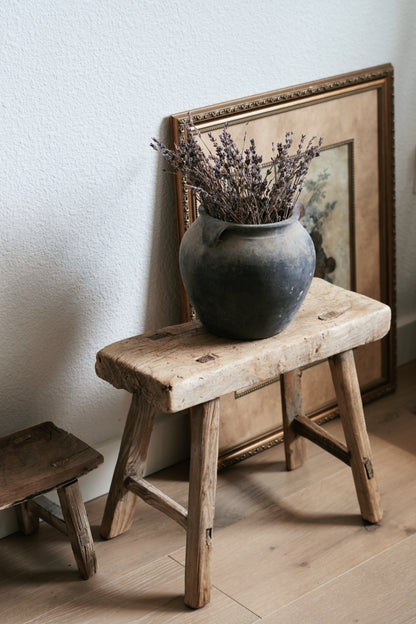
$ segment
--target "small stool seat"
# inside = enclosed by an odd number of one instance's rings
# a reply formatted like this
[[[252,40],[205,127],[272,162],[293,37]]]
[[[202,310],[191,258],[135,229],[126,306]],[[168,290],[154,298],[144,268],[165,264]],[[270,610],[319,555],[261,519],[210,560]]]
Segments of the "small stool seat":
[[[92,576],[96,570],[96,560],[93,542],[87,516],[80,492],[77,479],[102,463],[103,456],[73,435],[57,427],[51,422],[45,422],[0,438],[0,510],[15,506],[20,529],[27,535],[37,531],[39,517],[68,535],[81,576],[86,579]],[[54,489],[58,492],[62,513],[57,506],[42,495]]]
[[[106,347],[97,354],[96,373],[117,388],[123,388],[133,395],[101,527],[103,538],[112,538],[128,529],[132,522],[136,498],[140,497],[178,522],[186,530],[185,603],[195,609],[209,602],[211,585],[209,561],[212,544],[218,450],[219,399],[223,394],[281,375],[284,439],[287,468],[293,469],[301,465],[305,458],[305,438],[310,439],[351,467],[362,516],[368,522],[378,522],[382,516],[352,349],[380,339],[389,332],[391,316],[389,306],[314,278],[309,292],[294,321],[281,333],[268,339],[246,342],[230,340],[210,335],[197,320],[122,340]],[[192,407],[189,500],[187,510],[142,478],[156,410],[171,413]],[[302,404],[301,368],[324,359],[329,361],[346,442],[342,443],[305,417]]]

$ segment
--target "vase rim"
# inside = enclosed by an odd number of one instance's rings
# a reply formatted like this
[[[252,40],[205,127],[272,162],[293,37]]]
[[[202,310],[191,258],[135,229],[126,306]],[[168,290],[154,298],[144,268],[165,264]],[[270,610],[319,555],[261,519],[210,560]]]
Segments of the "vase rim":
[[[272,229],[278,227],[284,227],[298,221],[300,216],[299,209],[295,206],[290,217],[287,218],[278,222],[267,223],[251,224],[245,224],[241,223],[231,222],[214,217],[208,213],[205,209],[203,205],[199,205],[198,210],[199,216],[217,221],[217,222],[226,224],[227,229],[233,228],[244,230],[252,230],[256,228],[268,229]]]

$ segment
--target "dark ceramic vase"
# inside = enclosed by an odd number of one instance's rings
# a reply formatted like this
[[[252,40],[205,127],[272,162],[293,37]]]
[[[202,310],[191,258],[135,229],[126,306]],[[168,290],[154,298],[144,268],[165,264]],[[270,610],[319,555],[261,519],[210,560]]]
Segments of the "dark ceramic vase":
[[[180,246],[180,270],[186,292],[201,322],[213,334],[229,338],[246,340],[263,339],[274,335],[285,329],[294,318],[309,289],[315,269],[315,250],[310,236],[299,222],[297,213],[287,220],[272,224],[252,225],[240,225],[219,220],[208,215],[201,207],[198,218],[185,233]]]

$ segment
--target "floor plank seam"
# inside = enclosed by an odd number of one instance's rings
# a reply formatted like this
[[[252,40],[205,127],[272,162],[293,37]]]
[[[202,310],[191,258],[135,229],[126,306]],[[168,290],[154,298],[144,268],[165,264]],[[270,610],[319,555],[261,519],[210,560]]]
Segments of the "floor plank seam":
[[[223,590],[218,586],[214,584],[212,586],[213,590],[214,588],[224,596],[225,596],[231,600],[236,604],[237,604],[256,617],[261,621],[263,619],[262,616],[251,609],[246,605],[229,594]]]
[[[255,612],[243,603],[238,600],[223,590],[217,585],[216,586],[214,582],[212,585],[213,590],[215,588],[217,591],[231,600],[236,604],[237,604],[261,620],[262,616]],[[172,556],[168,554],[168,556],[171,560],[185,568],[184,564],[180,562]],[[177,552],[179,551],[174,551]]]
[[[386,548],[378,552],[374,555],[355,565],[325,582],[299,596],[282,606],[277,610],[267,615],[268,618],[274,615],[278,615],[278,613],[308,596],[320,591],[325,587],[331,584],[366,564],[383,555],[389,551],[395,548],[402,543],[415,537],[413,535],[409,535]],[[409,622],[409,624],[414,624],[413,622]]]
[[[178,551],[183,550],[183,548],[179,548],[181,549],[176,550],[173,552],[167,555],[169,559],[170,559],[179,565],[183,568],[185,568],[185,564],[179,561],[173,557],[173,554],[176,552],[180,552]]]

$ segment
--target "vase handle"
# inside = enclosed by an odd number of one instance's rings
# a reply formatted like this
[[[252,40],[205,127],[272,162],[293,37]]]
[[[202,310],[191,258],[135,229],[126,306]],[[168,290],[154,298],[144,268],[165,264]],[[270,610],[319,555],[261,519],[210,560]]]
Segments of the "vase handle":
[[[218,243],[223,232],[232,224],[224,221],[212,220],[207,220],[204,225],[202,232],[202,239],[203,243],[209,247],[213,247]]]
[[[297,201],[293,209],[292,216],[297,220],[298,220],[303,216],[305,212],[305,208],[303,203],[299,201]]]

